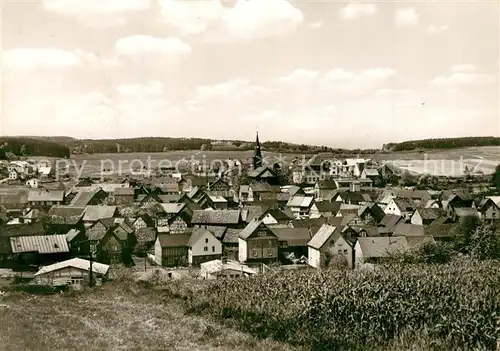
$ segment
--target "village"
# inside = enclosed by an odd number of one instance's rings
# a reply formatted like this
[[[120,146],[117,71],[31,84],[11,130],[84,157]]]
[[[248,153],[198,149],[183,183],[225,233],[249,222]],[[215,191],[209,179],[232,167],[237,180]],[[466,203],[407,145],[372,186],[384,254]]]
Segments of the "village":
[[[5,167],[7,176],[0,189],[0,278],[6,282],[18,277],[26,284],[79,287],[85,284],[100,285],[112,277],[111,272],[115,266],[131,267],[142,261],[146,267],[161,268],[170,279],[181,279],[188,270],[200,279],[239,278],[283,269],[322,268],[334,261],[343,263],[347,269],[358,269],[381,262],[394,252],[405,251],[427,242],[452,242],[459,239],[461,223],[468,218],[476,218],[479,222],[500,220],[500,196],[495,196],[494,189],[484,186],[491,196],[479,196],[455,181],[438,191],[428,179],[416,187],[400,179],[410,176],[389,165],[362,158],[348,158],[331,161],[314,158],[305,166],[299,163],[283,164],[266,162],[257,136],[252,160],[226,160],[227,170],[198,170],[194,172],[178,173],[170,169],[160,175],[131,174],[108,181],[98,177],[79,178],[68,188],[68,182],[53,179],[50,164],[35,165],[24,161],[11,162]],[[248,171],[242,173],[241,168],[234,165],[248,167]]]

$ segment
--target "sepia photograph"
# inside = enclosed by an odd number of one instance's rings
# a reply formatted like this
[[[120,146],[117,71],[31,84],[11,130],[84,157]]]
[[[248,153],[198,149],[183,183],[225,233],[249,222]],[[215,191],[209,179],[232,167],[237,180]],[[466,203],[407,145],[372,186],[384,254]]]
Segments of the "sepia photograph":
[[[248,350],[500,351],[500,0],[1,0],[0,110],[0,351],[105,350],[231,351]]]

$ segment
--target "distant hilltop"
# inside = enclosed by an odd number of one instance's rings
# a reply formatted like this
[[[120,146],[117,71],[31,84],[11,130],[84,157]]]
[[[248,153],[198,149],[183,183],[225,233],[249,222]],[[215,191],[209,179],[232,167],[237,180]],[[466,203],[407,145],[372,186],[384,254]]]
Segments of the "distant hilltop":
[[[133,153],[138,152],[147,153],[191,150],[214,151],[242,151],[253,150],[255,144],[249,141],[231,140],[218,140],[202,138],[143,137],[139,138],[109,139],[80,139],[64,136],[12,136],[10,137],[0,137],[0,159],[27,156],[41,156],[65,158],[75,154],[124,153]],[[408,141],[384,144],[382,149],[346,149],[276,141],[267,141],[261,143],[262,150],[269,152],[314,154],[319,153],[348,154],[374,154],[384,152],[409,151],[431,149],[445,149],[480,146],[500,146],[500,137],[483,137],[440,138]]]
[[[500,146],[500,137],[487,136],[485,137],[467,137],[445,138],[439,138],[416,140],[384,144],[382,148],[385,151],[406,151],[430,149],[449,149],[467,147],[494,146]]]

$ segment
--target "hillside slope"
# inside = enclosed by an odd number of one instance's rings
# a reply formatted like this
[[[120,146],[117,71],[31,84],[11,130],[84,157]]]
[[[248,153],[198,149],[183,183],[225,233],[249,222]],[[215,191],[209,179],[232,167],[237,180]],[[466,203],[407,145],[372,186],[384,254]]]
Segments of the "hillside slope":
[[[150,292],[140,288],[133,288],[110,284],[91,292],[82,292],[74,296],[60,295],[27,295],[16,293],[12,296],[4,297],[0,304],[0,350],[23,350],[176,350],[277,350],[292,350],[288,345],[268,340],[260,340],[248,335],[223,326],[201,317],[185,316],[179,304],[170,300],[164,300]]]

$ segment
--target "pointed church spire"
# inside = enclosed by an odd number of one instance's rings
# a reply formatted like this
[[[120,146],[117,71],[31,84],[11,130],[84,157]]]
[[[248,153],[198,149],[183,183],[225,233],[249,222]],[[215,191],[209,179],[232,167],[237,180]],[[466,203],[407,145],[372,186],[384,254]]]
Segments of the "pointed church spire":
[[[258,131],[257,130],[256,137],[256,144],[253,159],[253,168],[256,169],[260,167],[262,167],[262,156],[260,143],[258,133]]]

